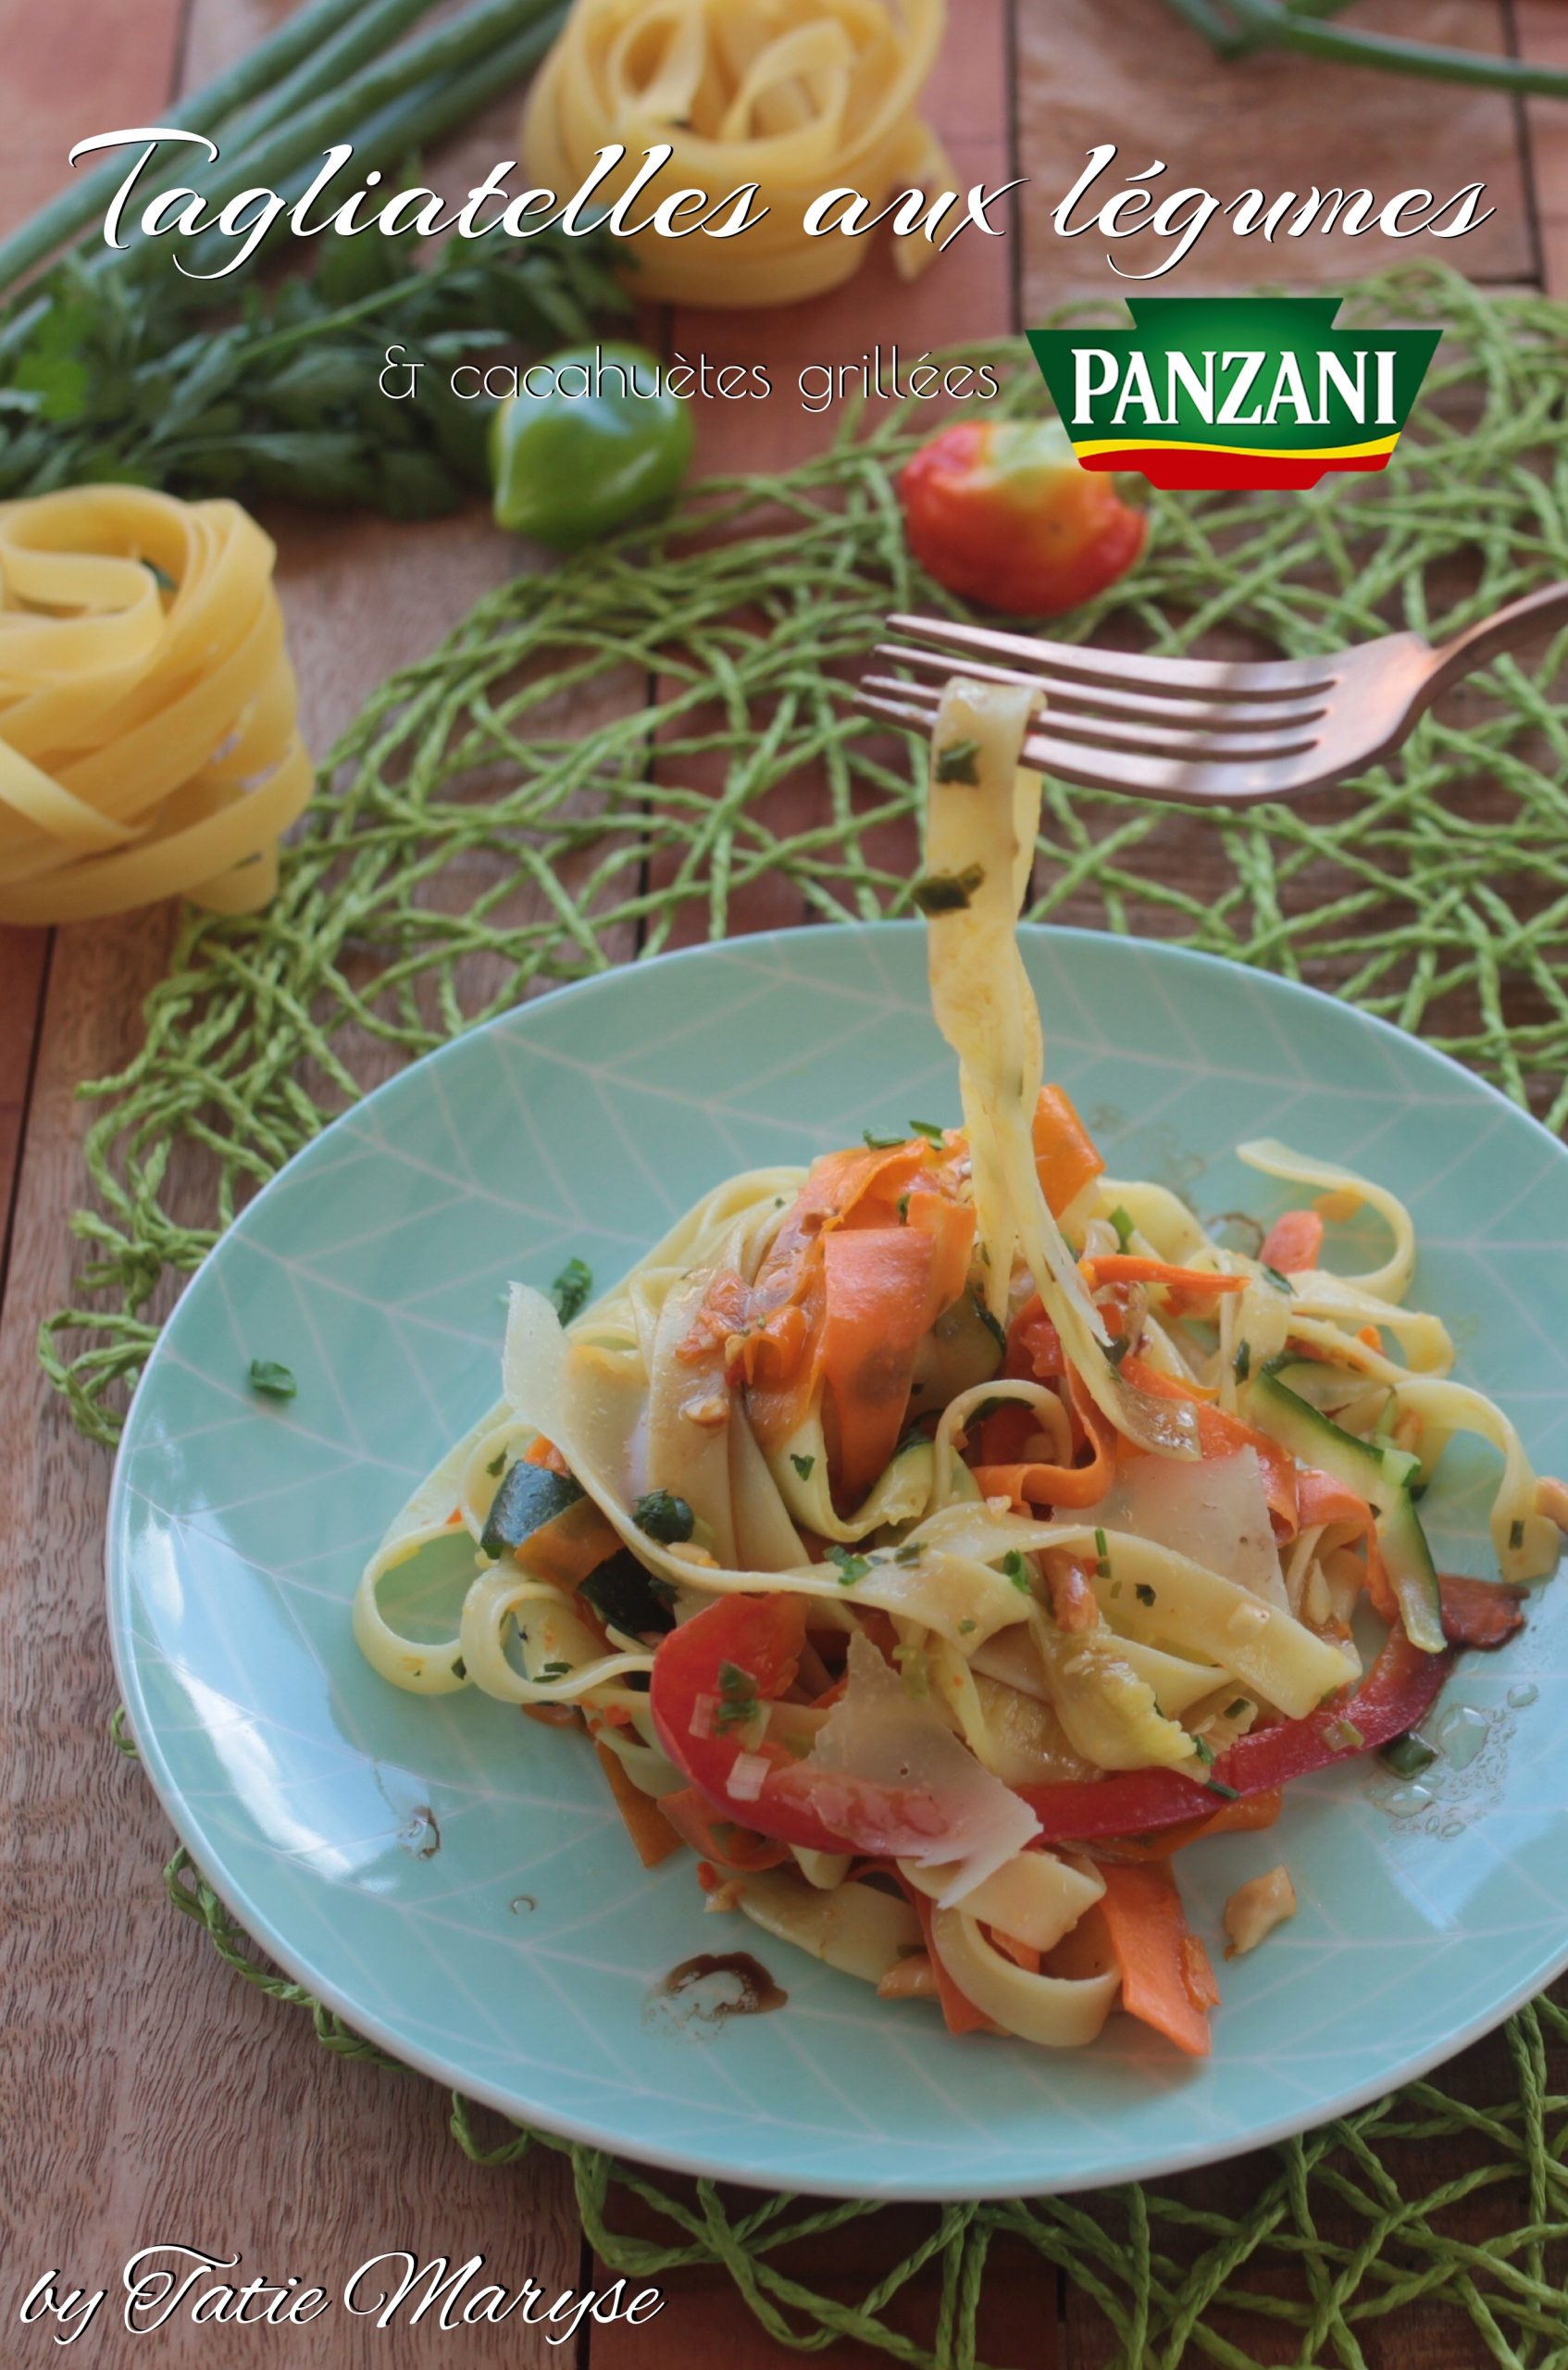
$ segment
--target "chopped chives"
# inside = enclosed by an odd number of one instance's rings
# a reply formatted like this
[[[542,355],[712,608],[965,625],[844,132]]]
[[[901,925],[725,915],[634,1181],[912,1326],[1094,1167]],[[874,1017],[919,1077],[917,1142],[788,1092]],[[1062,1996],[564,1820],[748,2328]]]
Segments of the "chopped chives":
[[[968,786],[978,786],[978,777],[976,763],[980,752],[980,742],[972,736],[951,741],[936,753],[935,768],[937,781],[946,784],[957,781]]]

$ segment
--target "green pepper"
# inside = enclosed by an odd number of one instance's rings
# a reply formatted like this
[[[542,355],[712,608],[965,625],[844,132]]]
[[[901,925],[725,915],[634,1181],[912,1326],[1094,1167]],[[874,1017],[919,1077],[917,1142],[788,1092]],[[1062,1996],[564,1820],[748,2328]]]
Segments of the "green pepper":
[[[613,343],[566,351],[529,371],[541,392],[519,392],[497,408],[489,433],[494,518],[508,531],[527,534],[560,552],[575,551],[619,529],[658,516],[671,503],[689,469],[695,443],[688,403],[663,391],[658,356],[636,345]]]

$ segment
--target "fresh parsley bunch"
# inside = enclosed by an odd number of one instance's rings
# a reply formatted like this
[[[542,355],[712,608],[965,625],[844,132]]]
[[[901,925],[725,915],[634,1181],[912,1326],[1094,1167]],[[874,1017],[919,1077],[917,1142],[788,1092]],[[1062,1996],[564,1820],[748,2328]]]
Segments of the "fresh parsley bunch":
[[[590,337],[595,318],[626,307],[595,241],[533,240],[525,259],[444,244],[425,269],[415,261],[418,242],[368,233],[320,242],[313,271],[243,289],[237,314],[212,290],[179,278],[162,256],[143,256],[98,273],[68,256],[48,281],[49,304],[0,366],[0,499],[105,480],[154,485],[188,496],[288,497],[309,504],[362,505],[404,520],[446,513],[486,481],[485,434],[491,404],[453,394],[450,372],[465,357],[519,346],[535,352]],[[398,401],[380,389],[387,349],[397,343],[425,365],[415,398]]]
[[[484,444],[491,403],[452,394],[451,369],[468,356],[579,343],[628,305],[608,270],[608,241],[543,232],[519,252],[504,241],[448,242],[425,254],[416,234],[270,238],[238,273],[204,282],[175,270],[169,239],[109,251],[98,233],[105,207],[128,168],[123,155],[71,185],[0,243],[0,500],[105,480],[153,485],[185,495],[285,496],[311,504],[364,505],[406,520],[448,511],[488,480]],[[404,166],[536,67],[561,26],[562,0],[473,0],[425,25],[435,0],[308,0],[272,34],[175,111],[169,121],[218,142],[222,161],[204,181],[212,208],[255,186],[299,195],[330,142],[352,142],[357,173]],[[389,346],[425,364],[414,399],[396,401],[379,385]],[[211,232],[194,238],[198,269],[209,260]]]

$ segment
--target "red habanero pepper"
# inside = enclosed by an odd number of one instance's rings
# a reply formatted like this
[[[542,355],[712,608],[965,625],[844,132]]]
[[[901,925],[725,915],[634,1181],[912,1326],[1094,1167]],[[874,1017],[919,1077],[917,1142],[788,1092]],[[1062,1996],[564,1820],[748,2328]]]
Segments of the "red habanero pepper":
[[[1087,602],[1123,576],[1142,552],[1148,529],[1145,517],[1120,498],[1113,475],[1082,469],[1060,421],[959,421],[942,430],[909,459],[897,480],[910,549],[936,581],[967,600],[1019,616],[1054,616]]]

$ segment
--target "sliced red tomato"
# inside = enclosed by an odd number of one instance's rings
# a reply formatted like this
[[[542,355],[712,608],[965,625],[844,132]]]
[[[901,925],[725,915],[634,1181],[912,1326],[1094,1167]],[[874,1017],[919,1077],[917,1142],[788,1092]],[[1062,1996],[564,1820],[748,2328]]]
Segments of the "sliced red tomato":
[[[1065,1362],[1059,1333],[1037,1293],[1020,1310],[1010,1329],[1002,1371],[1009,1378],[1047,1380],[1057,1378],[1064,1373]]]
[[[792,1683],[806,1628],[803,1599],[780,1593],[724,1596],[664,1638],[655,1653],[649,1705],[659,1741],[667,1757],[714,1809],[740,1827],[800,1848],[840,1853],[848,1851],[881,1858],[929,1853],[931,1843],[948,1830],[944,1809],[928,1789],[865,1782],[815,1767],[772,1740],[746,1742],[753,1724],[744,1715],[748,1700],[762,1704],[780,1699]]]
[[[1130,568],[1144,546],[1148,521],[1120,497],[1114,476],[1079,468],[1062,422],[1050,418],[1034,421],[957,421],[938,431],[904,466],[897,481],[910,550],[937,581],[964,598],[1019,616],[1055,616],[1093,597]]]

